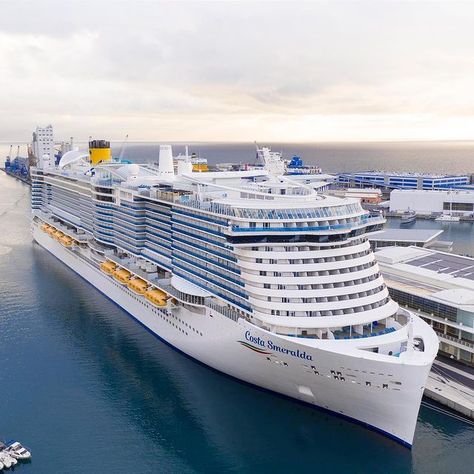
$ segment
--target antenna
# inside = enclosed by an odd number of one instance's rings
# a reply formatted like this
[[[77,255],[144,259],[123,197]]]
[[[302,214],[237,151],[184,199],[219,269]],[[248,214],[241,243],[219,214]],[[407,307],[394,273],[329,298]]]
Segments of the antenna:
[[[119,160],[121,161],[123,157],[125,149],[126,144],[128,140],[128,135],[127,133],[123,142],[122,141],[121,150],[119,156]]]

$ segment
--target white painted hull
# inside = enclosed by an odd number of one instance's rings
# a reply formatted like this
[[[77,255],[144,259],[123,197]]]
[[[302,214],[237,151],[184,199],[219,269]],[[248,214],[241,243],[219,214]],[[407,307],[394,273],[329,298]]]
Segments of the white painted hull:
[[[165,308],[159,309],[118,282],[43,232],[33,223],[32,229],[34,238],[37,242],[121,307],[150,331],[180,351],[215,369],[244,381],[322,408],[351,419],[382,432],[407,446],[411,446],[424,387],[431,365],[412,365],[371,360],[319,348],[314,348],[262,330],[242,319],[236,322],[208,308],[205,314],[199,314],[183,308],[172,310]],[[285,348],[295,352],[286,354],[278,351],[274,346]]]

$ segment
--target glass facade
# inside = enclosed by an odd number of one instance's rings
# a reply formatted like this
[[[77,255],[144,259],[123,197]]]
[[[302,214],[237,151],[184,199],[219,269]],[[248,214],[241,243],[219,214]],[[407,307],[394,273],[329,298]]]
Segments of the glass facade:
[[[422,311],[428,314],[432,314],[439,317],[448,319],[453,322],[457,322],[457,308],[447,305],[422,297],[415,295],[393,288],[389,288],[389,292],[392,298],[401,305],[406,305],[416,310]]]

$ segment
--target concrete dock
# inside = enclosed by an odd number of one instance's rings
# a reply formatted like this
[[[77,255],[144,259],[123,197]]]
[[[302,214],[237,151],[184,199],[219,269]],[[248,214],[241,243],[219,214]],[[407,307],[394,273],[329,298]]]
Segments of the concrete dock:
[[[26,177],[19,174],[12,173],[7,171],[6,169],[2,167],[0,170],[2,171],[9,176],[10,176],[23,182],[26,184],[31,186],[31,179],[29,175],[27,176]]]
[[[474,375],[468,370],[461,369],[451,364],[436,360],[434,364],[425,388],[424,395],[433,400],[470,419],[474,419]]]
[[[417,214],[416,217],[417,219],[426,220],[434,220],[442,214],[440,213],[434,213],[430,214]],[[404,215],[403,214],[402,212],[394,211],[386,211],[384,214],[385,217],[400,218]],[[474,216],[470,215],[460,215],[460,221],[465,222],[474,222]]]

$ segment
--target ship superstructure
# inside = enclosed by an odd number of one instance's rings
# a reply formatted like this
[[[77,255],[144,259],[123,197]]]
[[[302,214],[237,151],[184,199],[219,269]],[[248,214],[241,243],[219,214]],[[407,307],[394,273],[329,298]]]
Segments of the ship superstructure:
[[[108,141],[92,141],[89,152],[72,151],[64,155],[58,165],[32,169],[32,229],[35,240],[130,313],[138,321],[163,340],[196,359],[231,376],[342,415],[385,433],[411,447],[424,386],[438,347],[437,337],[429,326],[391,300],[366,236],[382,228],[382,217],[371,217],[357,199],[342,199],[317,193],[314,189],[284,174],[284,167],[269,151],[261,150],[268,158],[263,169],[243,171],[193,172],[193,162],[185,156],[174,166],[171,146],[161,145],[159,166],[128,164],[111,159]]]

